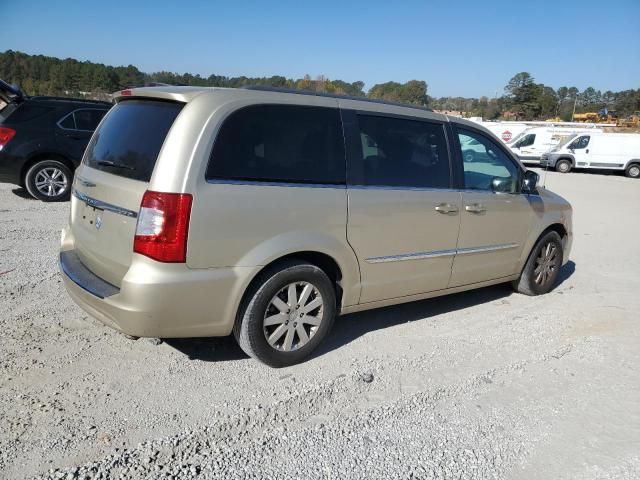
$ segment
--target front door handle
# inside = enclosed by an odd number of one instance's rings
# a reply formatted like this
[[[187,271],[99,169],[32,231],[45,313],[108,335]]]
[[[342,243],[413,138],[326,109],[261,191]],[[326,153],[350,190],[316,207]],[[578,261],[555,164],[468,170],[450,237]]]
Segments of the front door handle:
[[[436,211],[442,214],[454,215],[458,213],[458,207],[455,205],[450,204],[446,203],[442,203],[435,207]]]
[[[465,206],[465,210],[471,213],[479,214],[483,214],[486,213],[486,209],[483,205],[478,203],[473,203],[475,204],[467,205]]]

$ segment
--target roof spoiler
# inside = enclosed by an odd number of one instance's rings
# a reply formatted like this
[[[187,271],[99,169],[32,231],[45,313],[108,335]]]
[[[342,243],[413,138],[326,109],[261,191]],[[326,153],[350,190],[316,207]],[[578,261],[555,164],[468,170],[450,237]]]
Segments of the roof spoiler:
[[[0,79],[0,99],[6,103],[19,102],[23,100],[25,96],[21,89],[16,85],[11,85],[4,81]]]

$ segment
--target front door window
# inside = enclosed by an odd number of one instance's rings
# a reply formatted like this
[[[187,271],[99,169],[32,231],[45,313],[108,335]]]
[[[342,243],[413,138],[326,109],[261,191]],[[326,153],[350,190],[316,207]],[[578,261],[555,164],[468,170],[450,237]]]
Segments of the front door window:
[[[462,129],[458,129],[458,135],[462,151],[464,171],[464,189],[493,191],[499,193],[518,193],[520,189],[520,169],[491,139],[477,132]],[[473,151],[473,155],[469,155],[469,151]]]

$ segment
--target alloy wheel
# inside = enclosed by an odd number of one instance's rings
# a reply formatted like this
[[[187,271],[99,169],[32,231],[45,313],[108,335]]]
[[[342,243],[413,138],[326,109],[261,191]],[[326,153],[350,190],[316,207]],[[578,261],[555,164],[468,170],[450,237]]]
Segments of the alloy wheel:
[[[322,321],[324,306],[324,301],[317,287],[307,282],[295,282],[287,285],[278,291],[269,303],[264,316],[263,325],[263,331],[269,345],[277,350],[286,352],[296,350],[307,344],[316,333]]]
[[[536,259],[536,266],[534,270],[534,282],[541,286],[545,285],[552,280],[558,267],[557,262],[558,249],[554,242],[548,242],[542,248],[539,255]]]
[[[38,171],[35,176],[34,183],[37,190],[42,194],[48,197],[54,197],[60,195],[66,191],[68,184],[68,180],[63,171],[55,167],[45,167]]]

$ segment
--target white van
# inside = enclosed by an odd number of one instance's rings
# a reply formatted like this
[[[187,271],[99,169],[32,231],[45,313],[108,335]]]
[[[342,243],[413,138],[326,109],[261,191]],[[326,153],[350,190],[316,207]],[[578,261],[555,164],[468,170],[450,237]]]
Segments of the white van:
[[[542,155],[547,152],[573,135],[584,132],[586,128],[576,127],[534,127],[526,130],[506,144],[519,158],[523,163],[539,163]],[[602,132],[601,129],[590,128],[588,132]]]
[[[540,165],[549,166],[562,173],[567,173],[573,168],[585,168],[615,170],[623,170],[628,177],[635,178],[640,178],[640,134],[591,132],[576,134],[554,148],[549,152],[542,155]]]

